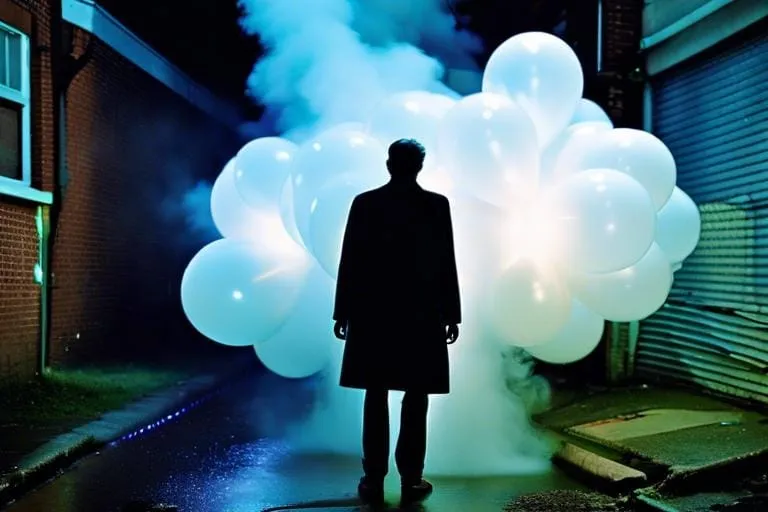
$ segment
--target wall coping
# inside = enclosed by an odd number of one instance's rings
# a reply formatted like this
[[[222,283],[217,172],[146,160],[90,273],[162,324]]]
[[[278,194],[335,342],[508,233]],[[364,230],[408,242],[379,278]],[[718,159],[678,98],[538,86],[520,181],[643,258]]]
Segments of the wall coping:
[[[63,0],[62,5],[62,16],[64,20],[94,35],[135,65],[213,118],[233,129],[237,129],[241,120],[238,110],[233,104],[220,98],[203,86],[199,84],[143,41],[93,0]]]

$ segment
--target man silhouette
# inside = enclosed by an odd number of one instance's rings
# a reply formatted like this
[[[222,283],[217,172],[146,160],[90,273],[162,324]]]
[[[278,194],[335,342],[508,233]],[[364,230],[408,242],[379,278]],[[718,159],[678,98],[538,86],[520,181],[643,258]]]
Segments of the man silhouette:
[[[384,479],[389,467],[389,427],[388,390],[404,391],[395,460],[401,479],[402,502],[422,501],[432,493],[432,485],[422,478],[426,451],[428,395],[449,393],[448,345],[458,338],[461,309],[449,202],[446,197],[422,189],[416,181],[425,159],[425,149],[417,141],[402,139],[390,145],[387,165],[392,179],[385,185],[358,195],[351,206],[343,241],[336,291],[334,316],[336,337],[346,341],[340,379],[340,386],[365,390],[362,445],[364,474],[358,486],[359,497],[368,502],[382,502]]]

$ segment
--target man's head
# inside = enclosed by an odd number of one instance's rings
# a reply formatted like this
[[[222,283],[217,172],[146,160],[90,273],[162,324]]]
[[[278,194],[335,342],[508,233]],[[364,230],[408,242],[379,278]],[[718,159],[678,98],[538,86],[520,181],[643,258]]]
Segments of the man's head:
[[[423,165],[426,154],[425,148],[418,142],[412,139],[400,139],[389,146],[387,165],[389,171],[393,178],[415,178],[421,170]]]

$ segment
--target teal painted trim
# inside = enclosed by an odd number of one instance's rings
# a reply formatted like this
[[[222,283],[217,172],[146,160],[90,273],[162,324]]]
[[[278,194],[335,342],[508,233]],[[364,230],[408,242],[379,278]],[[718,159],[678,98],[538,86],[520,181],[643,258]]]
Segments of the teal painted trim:
[[[64,20],[94,35],[128,60],[204,112],[228,127],[236,129],[241,121],[239,110],[232,104],[218,97],[196,82],[143,41],[93,0],[62,0],[62,16]]]
[[[734,2],[736,0],[713,0],[700,7],[663,29],[641,40],[640,47],[644,50],[649,49],[671,38],[719,10],[724,7]]]
[[[53,201],[53,193],[41,191],[27,186],[22,183],[2,178],[0,178],[0,196],[8,196],[25,200],[40,204],[50,205]]]

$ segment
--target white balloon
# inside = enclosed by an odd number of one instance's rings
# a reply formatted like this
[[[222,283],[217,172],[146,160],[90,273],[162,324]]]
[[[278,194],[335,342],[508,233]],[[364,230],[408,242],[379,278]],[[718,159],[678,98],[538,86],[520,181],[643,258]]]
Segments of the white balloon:
[[[340,260],[343,237],[351,205],[356,195],[370,188],[370,184],[353,175],[349,174],[334,178],[326,185],[320,189],[314,202],[310,220],[310,250],[319,264],[332,278],[336,279]]]
[[[297,226],[294,212],[293,189],[293,179],[289,176],[284,183],[281,191],[279,205],[279,213],[285,229],[289,236],[300,246],[305,247]]]
[[[368,179],[385,181],[388,175],[386,168],[386,153],[382,145],[374,138],[362,132],[330,129],[307,141],[301,146],[292,171],[293,179],[293,190],[294,212],[298,230],[306,246],[310,245],[310,238],[309,228],[312,205],[320,188],[333,177],[349,173],[364,176]]]
[[[670,199],[657,214],[657,220],[656,241],[666,254],[670,262],[681,262],[693,252],[699,242],[701,231],[701,216],[698,208],[691,198],[679,188],[675,187]]]
[[[371,117],[368,127],[369,133],[376,138],[386,147],[397,140],[405,138],[415,139],[425,147],[428,156],[433,154],[436,148],[437,134],[440,122],[451,108],[455,105],[456,101],[448,97],[424,91],[412,91],[393,95],[384,100],[376,109]]]
[[[261,235],[257,220],[258,212],[247,205],[235,187],[235,159],[233,158],[224,168],[214,183],[211,193],[211,213],[216,228],[223,237],[235,239],[257,239]]]
[[[572,125],[585,122],[598,122],[606,125],[610,128],[614,127],[610,118],[602,108],[594,102],[583,97],[579,102],[573,117],[570,123]]]
[[[560,277],[551,269],[541,267],[529,260],[523,259],[506,269],[496,280],[490,303],[491,320],[498,334],[510,344],[523,347],[539,345],[550,341],[565,324],[570,314],[571,298],[567,287]]]
[[[588,307],[609,321],[620,322],[638,321],[646,318],[663,306],[669,294],[673,282],[672,271],[668,258],[655,242],[641,260],[630,267],[615,272],[596,274],[575,274],[569,277],[573,293]]]
[[[646,189],[630,176],[612,169],[591,169],[574,175],[561,183],[547,199],[548,206],[554,210],[559,232],[566,248],[563,253],[569,259],[563,263],[574,272],[596,273],[616,271],[634,264],[645,254],[654,240],[656,217],[654,208]]]
[[[592,141],[598,133],[610,131],[611,127],[604,122],[581,122],[570,126],[557,136],[553,142],[543,151],[541,157],[540,182],[543,187],[553,186],[567,178],[571,173],[571,169],[565,165],[565,159],[569,158],[574,148],[580,148]]]
[[[546,147],[571,121],[583,92],[584,82],[581,66],[578,58],[569,45],[556,36],[541,32],[529,32],[514,36],[498,47],[491,56],[484,72],[482,88],[483,92],[505,94],[518,103],[530,116],[535,124],[540,148]]]
[[[525,112],[508,98],[495,94],[479,93],[463,98],[450,110],[443,120],[438,139],[439,164],[448,171],[455,184],[456,188],[469,191],[479,198],[501,207],[508,206],[518,197],[529,195],[535,187],[538,169],[538,151],[533,123]]]
[[[647,189],[657,211],[665,204],[670,197],[675,186],[677,173],[675,161],[671,153],[664,143],[650,133],[635,129],[619,128],[598,133],[592,139],[585,139],[578,144],[569,144],[558,160],[557,174],[570,174],[588,169],[605,168],[618,170],[631,176]]]
[[[264,365],[271,371],[285,378],[298,379],[309,377],[325,369],[331,361],[333,345],[339,342],[333,337],[331,318],[332,297],[333,283],[316,267],[308,277],[307,285],[292,315],[279,332],[271,339],[255,345],[256,354]]]
[[[246,346],[263,341],[273,335],[288,318],[297,300],[305,279],[307,266],[305,258],[287,259],[265,247],[248,240],[221,239],[205,246],[191,260],[184,273],[181,285],[181,301],[186,315],[194,327],[205,336],[219,343],[232,346]]]
[[[235,185],[238,191],[247,204],[254,208],[277,208],[285,180],[289,177],[298,146],[290,141],[277,137],[264,137],[251,141],[240,150],[235,158]]]
[[[599,344],[605,327],[605,320],[578,300],[573,299],[570,316],[563,328],[550,340],[546,344],[526,348],[526,351],[539,360],[554,364],[568,364],[582,359],[591,353]]]

